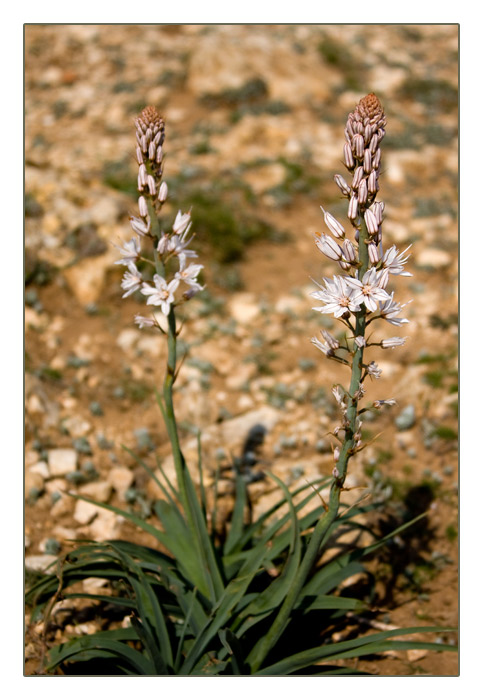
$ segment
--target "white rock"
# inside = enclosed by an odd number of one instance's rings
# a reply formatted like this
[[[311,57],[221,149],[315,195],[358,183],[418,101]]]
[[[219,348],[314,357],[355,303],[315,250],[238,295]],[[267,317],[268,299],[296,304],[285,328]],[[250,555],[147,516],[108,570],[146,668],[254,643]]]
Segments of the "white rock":
[[[50,474],[53,476],[64,476],[70,472],[74,471],[76,469],[77,459],[77,453],[74,449],[66,448],[56,448],[48,451],[48,462]]]
[[[141,339],[141,332],[135,329],[125,328],[119,335],[116,341],[116,345],[122,349],[126,353],[130,351],[133,347],[137,341]]]
[[[101,503],[105,503],[108,501],[112,491],[112,485],[107,481],[100,481],[83,485],[79,489],[80,494],[91,498]]]
[[[109,471],[108,477],[108,481],[117,493],[118,495],[122,497],[126,491],[131,485],[135,476],[132,471],[125,467],[115,467]]]
[[[76,521],[81,524],[85,525],[89,523],[98,515],[102,512],[102,508],[100,507],[85,501],[79,500],[76,504],[73,516]]]
[[[118,538],[120,534],[122,519],[114,513],[107,511],[103,511],[98,514],[98,516],[91,524],[89,528],[91,535],[96,541],[100,541]]]
[[[450,265],[454,258],[449,252],[433,248],[426,248],[418,252],[416,260],[417,265],[423,267],[442,268]]]
[[[259,315],[260,311],[259,305],[254,294],[250,293],[238,293],[232,297],[229,303],[229,309],[231,314],[236,321],[242,324],[250,323],[253,320]]]
[[[45,572],[47,569],[57,558],[55,555],[45,554],[39,555],[30,555],[25,558],[25,564],[26,568],[32,570],[41,572]]]
[[[79,416],[72,416],[61,421],[64,428],[65,427],[70,435],[75,438],[85,436],[91,431],[92,427],[90,423]]]

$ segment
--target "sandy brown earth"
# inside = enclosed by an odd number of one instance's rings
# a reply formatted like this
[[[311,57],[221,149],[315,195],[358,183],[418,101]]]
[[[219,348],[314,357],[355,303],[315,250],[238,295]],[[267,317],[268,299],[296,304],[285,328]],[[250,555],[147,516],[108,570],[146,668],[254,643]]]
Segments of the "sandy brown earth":
[[[341,163],[345,118],[363,95],[374,90],[385,106],[388,123],[383,152],[380,199],[385,201],[384,245],[411,246],[410,278],[394,277],[397,300],[409,301],[405,347],[372,353],[383,371],[382,379],[369,384],[366,399],[396,398],[397,406],[371,414],[363,426],[370,445],[352,462],[349,485],[381,504],[387,525],[429,511],[424,523],[394,551],[372,563],[380,612],[372,624],[404,626],[423,624],[458,625],[457,351],[458,347],[458,28],[454,25],[177,26],[173,25],[79,26],[29,26],[25,33],[26,258],[25,361],[25,527],[27,568],[44,567],[56,553],[68,551],[69,539],[127,537],[147,542],[147,537],[107,512],[82,513],[67,489],[146,514],[158,493],[122,446],[130,448],[154,465],[156,453],[170,470],[167,436],[151,392],[162,382],[165,352],[161,337],[133,326],[133,316],[146,310],[143,296],[121,299],[117,244],[132,237],[127,217],[136,207],[133,117],[148,103],[158,107],[167,123],[165,176],[170,191],[166,220],[191,206],[206,290],[186,306],[186,320],[181,336],[187,356],[177,383],[176,407],[188,460],[194,459],[193,430],[201,428],[207,479],[218,461],[238,453],[249,429],[260,421],[269,428],[262,451],[262,466],[295,485],[333,469],[329,432],[337,421],[331,386],[348,380],[344,369],[326,360],[309,341],[330,320],[311,310],[313,282],[337,271],[314,247],[313,233],[324,230],[320,204],[342,219],[346,213],[332,174],[345,172]],[[456,675],[459,669],[456,653],[401,652],[360,662],[359,668],[381,675]],[[276,498],[266,480],[251,486],[255,511],[259,512]],[[27,673],[38,673],[36,631],[27,636]],[[70,466],[53,468],[52,450],[69,449]]]

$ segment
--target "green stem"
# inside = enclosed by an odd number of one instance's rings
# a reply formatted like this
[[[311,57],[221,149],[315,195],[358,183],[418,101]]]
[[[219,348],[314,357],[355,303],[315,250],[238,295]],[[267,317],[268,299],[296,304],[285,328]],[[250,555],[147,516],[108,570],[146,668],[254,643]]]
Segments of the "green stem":
[[[313,567],[320,555],[320,551],[327,537],[331,527],[337,518],[340,502],[340,496],[346,476],[349,458],[353,454],[355,445],[354,435],[356,431],[356,423],[358,412],[357,392],[361,381],[363,356],[363,348],[356,347],[353,358],[351,378],[349,392],[350,396],[347,412],[348,425],[338,461],[336,466],[339,474],[333,481],[331,485],[328,508],[325,514],[318,522],[314,530],[294,581],[271,627],[256,654],[256,658],[252,664],[252,674],[258,670],[269,652],[277,642],[289,621],[292,610]],[[369,261],[366,241],[368,234],[364,222],[360,231],[359,252],[359,279],[363,276],[369,266]],[[366,321],[366,311],[363,307],[356,315],[355,335],[364,337]]]

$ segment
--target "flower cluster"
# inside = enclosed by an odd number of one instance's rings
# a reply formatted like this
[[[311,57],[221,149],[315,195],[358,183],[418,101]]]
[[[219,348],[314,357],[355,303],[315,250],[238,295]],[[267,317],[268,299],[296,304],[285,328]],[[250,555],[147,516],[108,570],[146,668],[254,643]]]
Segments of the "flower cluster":
[[[194,237],[189,233],[192,225],[190,212],[183,213],[179,211],[169,232],[161,230],[158,216],[168,196],[168,187],[163,177],[165,122],[154,107],[147,106],[135,120],[137,145],[135,155],[138,166],[137,184],[140,195],[138,199],[138,215],[129,217],[135,236],[122,247],[118,247],[122,254],[121,259],[116,262],[127,267],[121,283],[124,298],[138,290],[147,297],[146,303],[159,308],[162,314],[168,316],[172,307],[182,301],[186,301],[203,288],[198,281],[198,275],[203,268],[201,264],[188,263],[189,259],[196,258],[197,254],[188,247]],[[154,260],[141,257],[141,239],[151,239],[154,250]],[[150,263],[156,269],[151,279],[145,280],[137,265],[140,260]],[[140,328],[156,325],[154,319],[137,315],[134,320]],[[177,260],[177,270],[172,269],[174,260]],[[175,295],[180,287],[182,291],[176,299]]]
[[[343,414],[342,428],[351,435],[352,449],[359,447],[360,423],[357,401],[364,395],[363,383],[366,378],[377,379],[381,376],[381,370],[374,361],[363,363],[363,352],[368,345],[377,345],[384,349],[394,348],[405,343],[405,337],[390,337],[377,342],[368,342],[366,335],[367,326],[378,318],[394,326],[401,326],[409,322],[401,313],[406,304],[399,304],[387,289],[391,275],[411,276],[403,267],[408,259],[408,247],[400,253],[394,245],[384,251],[382,243],[382,228],[384,203],[377,200],[381,162],[381,142],[385,134],[386,119],[380,101],[373,93],[362,99],[347,119],[343,155],[344,162],[352,178],[350,185],[339,173],[334,176],[335,182],[348,202],[348,218],[355,230],[354,241],[348,239],[343,225],[322,208],[324,219],[328,232],[316,234],[315,243],[320,252],[340,266],[342,273],[329,278],[323,278],[323,284],[316,283],[319,289],[311,294],[321,304],[312,308],[323,314],[331,314],[345,325],[350,332],[341,342],[324,330],[322,334],[325,342],[313,337],[312,343],[329,358],[352,366],[351,395],[346,395],[338,386],[334,394]],[[392,399],[373,402],[376,408],[395,403]],[[341,448],[336,448],[334,455],[337,461]],[[349,406],[354,407],[350,418],[348,412]]]

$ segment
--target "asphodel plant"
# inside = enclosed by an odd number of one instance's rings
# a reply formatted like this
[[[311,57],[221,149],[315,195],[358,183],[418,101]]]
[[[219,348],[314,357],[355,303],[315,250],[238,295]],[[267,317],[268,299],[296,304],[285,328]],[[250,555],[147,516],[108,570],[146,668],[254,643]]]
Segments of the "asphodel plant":
[[[338,188],[347,199],[351,236],[329,212],[322,210],[327,231],[314,237],[317,248],[340,268],[334,278],[324,278],[313,295],[322,314],[332,314],[344,327],[344,341],[325,331],[311,341],[330,359],[348,367],[347,389],[339,384],[332,389],[340,410],[340,422],[332,431],[336,442],[332,473],[292,491],[275,475],[269,474],[281,491],[280,501],[251,522],[245,477],[234,469],[235,495],[233,510],[224,538],[215,532],[217,487],[215,478],[211,516],[203,478],[203,465],[199,449],[199,489],[195,487],[181,449],[173,401],[173,388],[179,369],[176,340],[180,331],[176,311],[203,288],[197,278],[202,268],[191,248],[191,213],[179,211],[166,231],[161,214],[169,192],[163,177],[165,123],[154,107],[146,107],[135,121],[138,174],[138,213],[130,218],[134,237],[120,248],[122,256],[118,263],[127,267],[121,283],[124,298],[139,290],[152,314],[135,316],[135,324],[163,332],[167,344],[165,377],[156,396],[168,431],[177,481],[170,482],[159,463],[159,478],[142,459],[128,450],[156,481],[164,496],[152,508],[161,527],[111,503],[102,505],[152,535],[161,547],[152,549],[126,540],[83,544],[58,560],[56,573],[47,574],[26,593],[34,615],[44,614],[44,630],[48,630],[48,620],[60,598],[90,597],[74,588],[81,580],[94,576],[105,578],[113,590],[92,597],[129,613],[129,624],[67,641],[50,650],[47,670],[89,662],[102,665],[102,673],[148,675],[290,675],[305,669],[308,673],[352,673],[352,667],[330,666],[336,661],[396,649],[450,650],[454,647],[433,642],[392,640],[413,633],[439,634],[448,628],[424,627],[384,631],[335,643],[323,635],[349,611],[361,611],[365,602],[334,593],[339,585],[352,574],[363,558],[404,530],[407,524],[365,548],[335,555],[328,565],[318,565],[329,535],[337,539],[340,523],[356,531],[362,526],[352,517],[362,512],[355,504],[350,515],[339,511],[350,458],[364,447],[361,430],[363,412],[395,403],[394,399],[379,399],[368,406],[362,405],[366,378],[379,379],[382,370],[368,356],[371,346],[393,349],[405,341],[400,337],[374,337],[374,321],[399,327],[407,323],[390,289],[391,275],[409,275],[404,271],[407,249],[401,253],[393,246],[384,251],[382,231],[384,204],[377,199],[386,118],[378,98],[371,94],[361,100],[347,120],[343,158],[351,178],[334,175]],[[306,639],[296,632],[301,618],[311,627]],[[301,517],[300,512],[314,501],[318,505]],[[319,492],[329,487],[329,495],[325,501]]]
[[[334,428],[333,434],[338,443],[334,450],[334,465],[329,497],[325,513],[317,523],[293,584],[271,628],[260,646],[255,664],[256,669],[283,631],[294,605],[311,570],[320,554],[328,534],[337,516],[350,458],[364,447],[361,436],[362,414],[368,408],[360,406],[365,392],[364,383],[368,376],[376,380],[382,374],[377,364],[366,357],[369,348],[375,345],[384,348],[393,348],[404,343],[404,337],[392,337],[368,342],[368,327],[376,320],[396,326],[407,324],[408,320],[399,316],[402,306],[394,300],[394,293],[388,291],[391,275],[410,275],[404,269],[407,249],[400,254],[394,245],[384,251],[382,230],[384,203],[377,200],[381,162],[381,143],[385,134],[386,119],[382,105],[373,93],[362,99],[347,119],[343,152],[343,160],[350,175],[349,182],[338,173],[333,177],[342,194],[348,201],[348,217],[352,230],[352,236],[347,234],[344,226],[331,214],[322,208],[324,220],[328,232],[315,234],[315,244],[320,252],[339,266],[339,272],[331,278],[324,278],[312,295],[321,305],[313,308],[321,313],[333,315],[345,328],[345,341],[341,342],[325,329],[321,331],[322,340],[316,337],[312,338],[313,344],[323,352],[327,359],[346,365],[351,372],[347,388],[337,385],[332,389],[340,410],[340,424]],[[374,402],[371,407],[378,408],[396,403],[394,399],[382,399]]]

